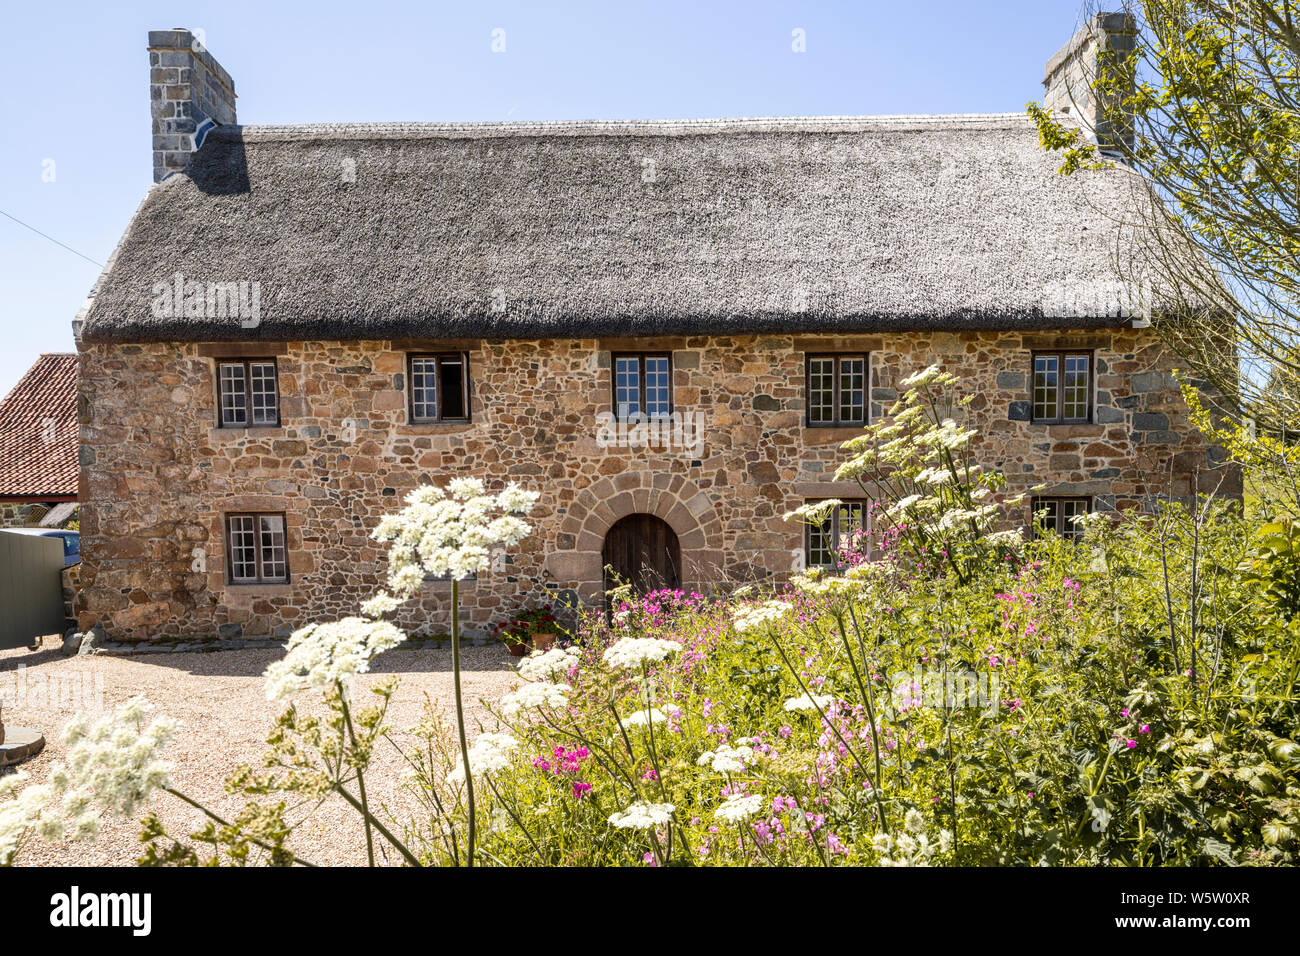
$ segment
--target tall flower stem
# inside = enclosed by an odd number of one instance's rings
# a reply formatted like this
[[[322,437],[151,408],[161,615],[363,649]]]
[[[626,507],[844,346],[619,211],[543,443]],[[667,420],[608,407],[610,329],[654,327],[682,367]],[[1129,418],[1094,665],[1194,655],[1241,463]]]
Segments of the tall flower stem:
[[[874,703],[874,696],[869,687],[870,674],[865,679],[859,669],[851,647],[845,626],[843,613],[838,613],[835,617],[840,636],[866,708],[870,731],[875,778],[873,782],[873,793],[879,814],[881,826],[886,833],[890,832],[885,808],[880,796],[879,785],[883,784],[883,774],[880,755],[881,747]],[[863,668],[867,667],[868,663],[857,620],[855,614],[853,621],[863,659]],[[853,613],[850,603],[850,614]]]
[[[423,866],[419,859],[403,844],[396,837],[379,819],[367,814],[357,797],[352,794],[341,783],[335,785],[335,791],[356,810],[366,816],[369,822],[384,839],[413,867],[419,867]]]
[[[471,868],[474,863],[474,851],[476,835],[476,818],[473,773],[469,760],[461,682],[459,610],[459,580],[453,577],[451,594],[452,600],[452,662],[454,694],[459,742],[465,775],[468,811],[468,820],[466,865]]]
[[[358,764],[357,771],[357,780],[362,812],[365,822],[365,832],[369,867],[375,867],[375,860],[372,821],[372,816],[369,810],[367,796],[362,769]],[[351,716],[346,687],[341,680],[336,682],[340,698],[340,702],[349,738],[354,751],[357,746],[357,740]]]

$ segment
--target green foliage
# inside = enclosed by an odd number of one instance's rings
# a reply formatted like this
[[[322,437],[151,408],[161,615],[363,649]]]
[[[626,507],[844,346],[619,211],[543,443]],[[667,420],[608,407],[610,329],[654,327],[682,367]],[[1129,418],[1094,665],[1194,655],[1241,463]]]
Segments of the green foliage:
[[[880,831],[898,836],[909,809],[922,813],[927,831],[947,830],[952,841],[930,861],[969,865],[1157,865],[1294,863],[1300,810],[1296,709],[1297,633],[1253,582],[1250,557],[1262,553],[1234,508],[1215,505],[1192,513],[1174,507],[1118,525],[1095,523],[1079,545],[1052,536],[1030,545],[1018,561],[991,563],[965,583],[951,575],[884,579],[852,596],[795,596],[799,610],[766,630],[736,634],[719,608],[705,608],[633,632],[682,641],[686,656],[652,668],[643,681],[620,680],[603,667],[598,653],[621,635],[593,624],[579,670],[593,681],[562,715],[509,721],[526,757],[495,777],[483,852],[498,862],[601,865],[659,862],[649,834],[609,827],[608,816],[637,797],[674,804],[674,823],[659,830],[663,863],[806,864],[883,862],[871,839]],[[726,788],[761,794],[765,812],[739,828],[716,818]],[[592,789],[578,800],[569,789],[575,777],[531,760],[583,745],[591,749],[579,775]],[[753,764],[720,774],[699,758],[738,741],[763,741]],[[654,730],[620,732],[614,718],[648,704],[675,716]],[[810,687],[841,702],[819,713],[781,707]],[[770,811],[777,798],[794,800],[801,813]],[[877,711],[874,747],[867,707]],[[969,674],[987,694],[974,699]]]
[[[1102,114],[1100,126],[1133,132],[1107,144],[1107,158],[1076,128],[1059,122],[1037,103],[1026,107],[1046,151],[1063,154],[1060,171],[1068,176],[1117,159],[1141,175],[1131,201],[1113,214],[1125,226],[1127,247],[1116,262],[1134,301],[1144,301],[1163,340],[1230,409],[1276,434],[1293,434],[1300,411],[1300,193],[1296,188],[1300,154],[1300,33],[1294,0],[1141,0],[1126,6],[1138,28],[1133,51],[1101,56],[1085,76],[1076,113],[1087,115],[1095,103]]]
[[[1095,169],[1105,165],[1095,145],[1087,140],[1079,127],[1066,125],[1054,119],[1047,110],[1037,103],[1031,102],[1025,106],[1038,131],[1041,147],[1050,152],[1063,152],[1063,162],[1058,172],[1063,175],[1069,175],[1085,169]]]
[[[1243,565],[1243,584],[1257,587],[1262,599],[1270,603],[1281,619],[1289,624],[1300,612],[1300,518],[1267,522],[1255,531],[1256,547]]]

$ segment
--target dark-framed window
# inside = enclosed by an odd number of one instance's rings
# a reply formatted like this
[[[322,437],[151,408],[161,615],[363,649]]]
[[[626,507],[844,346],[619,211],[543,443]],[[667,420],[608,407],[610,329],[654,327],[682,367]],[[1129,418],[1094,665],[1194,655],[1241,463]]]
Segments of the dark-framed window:
[[[411,423],[466,422],[470,421],[469,388],[469,363],[467,353],[443,353],[439,354],[411,354],[408,358],[408,375],[410,384],[409,419]]]
[[[672,362],[670,353],[615,353],[612,357],[612,402],[616,420],[625,421],[637,416],[645,419],[666,417],[672,414]]]
[[[839,556],[840,549],[851,543],[854,536],[864,534],[867,530],[867,503],[863,501],[844,501],[831,512],[820,525],[805,524],[805,563],[808,568],[837,568],[842,563]]]
[[[274,359],[219,359],[216,363],[218,389],[218,425],[227,428],[274,427],[280,424],[277,365]]]
[[[1064,538],[1077,541],[1083,534],[1083,529],[1075,523],[1074,518],[1091,513],[1092,509],[1092,499],[1085,497],[1070,497],[1043,496],[1033,498],[1031,505],[1036,536],[1048,532],[1054,532]]]
[[[866,426],[869,416],[870,362],[866,353],[843,354],[807,355],[806,361],[807,426],[814,427]]]
[[[228,580],[233,584],[281,584],[289,582],[285,517],[283,513],[241,513],[225,515]]]
[[[1091,352],[1054,351],[1033,353],[1032,386],[1033,421],[1049,423],[1087,423],[1091,420],[1093,360]]]

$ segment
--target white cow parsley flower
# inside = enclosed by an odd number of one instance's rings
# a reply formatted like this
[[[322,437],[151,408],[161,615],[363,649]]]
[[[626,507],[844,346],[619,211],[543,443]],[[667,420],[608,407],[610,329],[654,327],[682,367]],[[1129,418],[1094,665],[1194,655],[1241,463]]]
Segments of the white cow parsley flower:
[[[520,662],[518,669],[521,676],[531,680],[551,680],[559,676],[567,676],[571,670],[579,662],[581,651],[576,645],[565,648],[552,648],[544,652],[535,651]]]
[[[773,622],[781,620],[793,611],[793,605],[789,602],[778,600],[770,600],[757,605],[748,605],[735,609],[733,617],[733,626],[738,633],[743,634],[764,627]]]
[[[783,515],[783,521],[797,520],[814,525],[821,525],[842,502],[838,499],[825,499],[820,501],[807,503]]]
[[[369,617],[378,618],[397,609],[402,602],[386,592],[381,591],[368,600],[362,603],[361,608],[362,613]]]
[[[834,697],[827,695],[812,695],[805,693],[797,697],[787,699],[784,703],[784,709],[788,712],[815,710],[819,708],[824,711],[834,703]]]
[[[485,732],[480,734],[469,747],[469,765],[475,777],[505,769],[510,764],[510,755],[515,749],[518,743],[514,737],[508,734]],[[448,783],[457,784],[465,782],[465,761],[459,757],[456,765],[446,777]]]
[[[483,482],[476,478],[454,478],[444,490],[427,484],[411,492],[401,513],[383,518],[372,533],[374,539],[391,543],[389,557],[389,583],[398,598],[408,599],[428,576],[448,576],[458,581],[489,570],[494,549],[513,547],[531,531],[531,526],[516,515],[530,513],[540,495],[512,484],[497,495],[485,493]]]
[[[616,812],[609,817],[609,823],[617,828],[630,829],[649,829],[669,823],[676,808],[673,803],[655,803],[640,801],[632,804],[624,810]]]
[[[351,675],[366,672],[373,657],[405,640],[406,635],[390,623],[349,616],[337,622],[310,625],[294,632],[288,641],[286,656],[268,667],[264,674],[268,699],[284,699],[303,690],[324,688]]]
[[[521,711],[564,707],[569,702],[565,694],[572,688],[565,683],[530,682],[501,698],[501,711],[504,716],[511,717],[517,716]]]
[[[612,667],[634,670],[661,661],[680,651],[681,645],[674,641],[660,638],[622,638],[604,651],[603,660]]]
[[[943,373],[938,365],[932,365],[924,369],[920,370],[905,378],[899,383],[901,388],[906,389],[921,387],[937,380]]]
[[[90,803],[130,817],[155,789],[168,786],[171,765],[160,760],[158,754],[170,741],[179,726],[176,720],[159,716],[146,724],[145,720],[154,708],[142,697],[137,696],[115,710],[91,722],[83,717],[70,722],[64,733],[67,754],[63,764],[51,769],[51,780],[60,790],[76,795],[65,798],[69,810],[83,815]]]
[[[709,766],[715,771],[721,773],[738,773],[743,772],[748,764],[753,762],[753,750],[740,747],[734,747],[722,745],[715,751],[707,751],[697,759],[697,766]]]
[[[50,812],[49,805],[54,793],[53,788],[47,785],[28,785],[19,793],[17,785],[29,779],[25,772],[20,772],[0,779],[0,866],[10,866],[23,845],[50,825],[48,821],[57,819]]]
[[[762,812],[767,804],[765,798],[759,794],[746,795],[736,794],[730,794],[714,812],[715,818],[729,823],[740,823]]]
[[[668,720],[667,715],[655,708],[637,711],[621,718],[623,724],[627,727],[636,727],[662,723]]]

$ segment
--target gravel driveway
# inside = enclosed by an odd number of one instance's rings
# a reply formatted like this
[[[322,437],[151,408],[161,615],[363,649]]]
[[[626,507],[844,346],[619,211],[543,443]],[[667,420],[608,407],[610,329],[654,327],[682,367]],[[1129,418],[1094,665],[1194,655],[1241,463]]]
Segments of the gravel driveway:
[[[180,720],[183,726],[163,755],[174,764],[175,787],[229,818],[243,802],[224,793],[221,781],[242,762],[257,765],[265,748],[264,738],[283,705],[266,701],[260,673],[281,653],[264,650],[125,656],[92,655],[64,658],[57,638],[46,638],[42,650],[0,650],[0,694],[20,693],[4,710],[6,724],[36,727],[46,735],[47,749],[22,767],[35,780],[43,780],[52,762],[64,755],[59,736],[65,721],[80,708],[93,709],[98,697],[106,710],[142,693],[162,712]],[[388,675],[399,674],[400,684],[389,710],[389,727],[402,731],[420,721],[426,698],[455,722],[449,650],[396,650],[383,654],[353,688],[354,699],[362,699],[361,688]],[[291,848],[306,860],[323,865],[365,864],[364,837],[357,816],[337,797],[332,797],[295,833]],[[19,860],[24,865],[132,865],[140,854],[138,820],[105,819],[95,843],[30,844]],[[462,648],[462,677],[471,737],[481,722],[491,730],[491,719],[478,700],[493,701],[518,683],[509,654],[500,645]],[[392,747],[382,746],[366,779],[371,805],[394,802],[405,765]],[[167,794],[155,795],[151,804],[175,832],[190,832],[200,824],[202,815]]]

